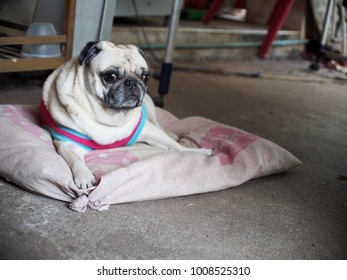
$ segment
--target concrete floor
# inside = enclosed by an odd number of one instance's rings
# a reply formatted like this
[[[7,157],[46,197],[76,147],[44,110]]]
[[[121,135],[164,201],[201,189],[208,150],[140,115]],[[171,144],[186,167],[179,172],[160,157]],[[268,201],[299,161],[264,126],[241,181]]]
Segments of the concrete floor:
[[[221,67],[228,70],[247,71],[259,70],[277,77],[255,79],[202,73],[177,71],[173,73],[170,93],[165,100],[167,109],[179,117],[199,115],[225,123],[262,136],[288,149],[302,161],[302,165],[284,174],[270,176],[250,181],[238,187],[218,192],[163,200],[114,205],[106,212],[88,211],[81,215],[68,208],[66,203],[29,193],[3,180],[0,181],[0,259],[347,259],[347,182],[339,175],[347,173],[347,98],[346,83],[332,78],[336,73],[323,70],[317,74],[307,72],[308,63],[303,61],[251,61],[202,64],[197,65],[204,68]],[[13,103],[39,104],[41,80],[31,74],[23,76],[0,74],[0,104]],[[155,95],[158,87],[157,81],[150,81],[149,92]],[[293,75],[305,77],[306,81],[289,81]]]

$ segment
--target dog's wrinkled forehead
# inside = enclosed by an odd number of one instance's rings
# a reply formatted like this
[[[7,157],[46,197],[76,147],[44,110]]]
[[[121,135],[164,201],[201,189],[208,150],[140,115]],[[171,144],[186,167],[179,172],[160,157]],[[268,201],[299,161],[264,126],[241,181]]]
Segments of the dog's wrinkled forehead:
[[[134,46],[130,45],[119,45],[109,49],[105,49],[104,53],[101,53],[100,60],[103,66],[103,67],[112,66],[120,66],[125,73],[135,73],[137,70],[145,68],[146,69],[148,68],[147,64],[144,58],[140,53],[138,48]]]
[[[122,68],[125,73],[134,73],[137,71],[141,71],[148,68],[147,62],[142,51],[134,45],[114,45],[113,43],[105,41],[99,42],[92,42],[88,43],[82,51],[79,57],[79,65],[87,64],[100,69],[94,69],[100,71],[104,70],[109,67],[118,67]]]

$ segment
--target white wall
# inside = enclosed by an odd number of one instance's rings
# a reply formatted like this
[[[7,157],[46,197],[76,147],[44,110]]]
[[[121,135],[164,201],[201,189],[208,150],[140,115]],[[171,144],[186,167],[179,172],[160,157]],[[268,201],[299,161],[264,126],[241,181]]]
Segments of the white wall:
[[[102,40],[106,40],[110,39],[115,7],[117,0],[76,0],[76,11],[75,24],[73,46],[73,51],[72,55],[74,56],[78,55],[87,42],[92,41]]]

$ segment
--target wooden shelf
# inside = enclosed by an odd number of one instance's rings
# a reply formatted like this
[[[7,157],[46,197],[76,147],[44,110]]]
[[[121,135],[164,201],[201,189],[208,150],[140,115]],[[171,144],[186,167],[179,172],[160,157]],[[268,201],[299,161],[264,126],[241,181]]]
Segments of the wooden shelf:
[[[0,60],[0,73],[9,72],[32,71],[45,70],[54,69],[58,67],[66,61],[64,56],[60,57],[50,58],[22,58],[4,59]]]
[[[76,0],[66,0],[64,23],[64,34],[53,36],[12,36],[0,37],[0,46],[9,46],[29,44],[37,44],[58,43],[64,45],[63,50],[63,56],[52,58],[25,58],[19,54],[16,57],[15,53],[13,56],[7,54],[3,56],[4,58],[0,58],[0,73],[9,72],[31,71],[55,69],[70,59],[72,54],[73,36],[74,24],[75,16]]]
[[[35,44],[56,43],[66,43],[67,41],[67,35],[56,35],[54,36],[16,36],[0,37],[0,45],[16,45],[31,44]]]

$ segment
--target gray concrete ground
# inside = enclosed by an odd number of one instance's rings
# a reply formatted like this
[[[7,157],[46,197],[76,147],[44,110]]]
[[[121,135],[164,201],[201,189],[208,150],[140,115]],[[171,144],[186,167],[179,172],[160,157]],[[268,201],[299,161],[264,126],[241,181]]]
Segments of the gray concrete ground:
[[[173,73],[170,93],[165,100],[166,109],[181,118],[193,115],[201,115],[262,136],[288,149],[302,161],[302,165],[286,173],[266,177],[250,181],[241,186],[218,192],[163,200],[113,205],[106,213],[90,210],[83,214],[76,213],[68,208],[66,203],[29,193],[3,180],[0,181],[0,259],[347,259],[347,182],[341,174],[347,174],[347,99],[346,82],[335,79],[336,73],[323,70],[318,73],[307,73],[308,63],[303,61],[266,61],[252,60],[247,61],[202,64],[194,65],[202,68],[221,67],[225,70],[251,72],[259,69],[264,73],[277,75],[258,79],[193,72],[177,71]],[[1,74],[0,104],[19,103],[33,104],[39,102],[41,80],[36,77]],[[156,95],[158,85],[156,81],[150,81],[149,92]],[[289,77],[301,76],[296,82]]]

